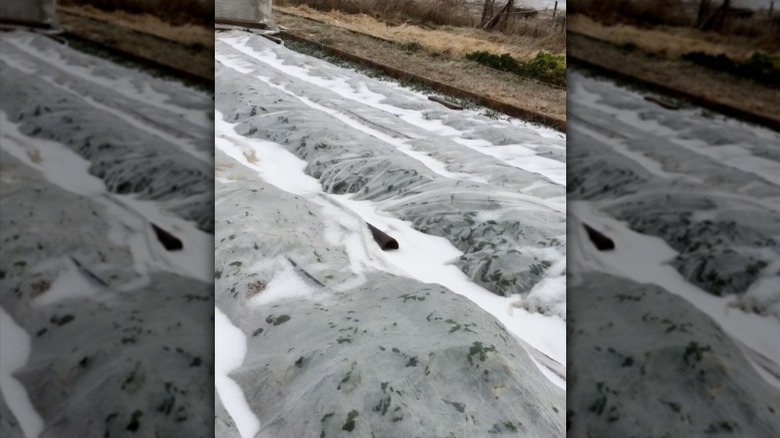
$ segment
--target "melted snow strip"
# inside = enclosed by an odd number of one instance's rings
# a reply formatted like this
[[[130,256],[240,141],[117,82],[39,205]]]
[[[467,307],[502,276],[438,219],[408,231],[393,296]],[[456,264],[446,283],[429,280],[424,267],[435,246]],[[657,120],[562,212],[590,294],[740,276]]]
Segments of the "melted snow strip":
[[[0,308],[0,360],[0,391],[10,409],[20,426],[26,438],[36,438],[44,431],[44,421],[36,411],[24,387],[17,379],[13,377],[13,373],[23,368],[27,362],[31,352],[31,338],[11,317],[4,309]]]
[[[261,424],[259,420],[251,409],[241,388],[228,374],[242,365],[247,349],[246,337],[240,329],[232,324],[228,317],[215,307],[215,386],[217,394],[228,413],[234,421],[239,432],[241,438],[254,438],[261,428]]]

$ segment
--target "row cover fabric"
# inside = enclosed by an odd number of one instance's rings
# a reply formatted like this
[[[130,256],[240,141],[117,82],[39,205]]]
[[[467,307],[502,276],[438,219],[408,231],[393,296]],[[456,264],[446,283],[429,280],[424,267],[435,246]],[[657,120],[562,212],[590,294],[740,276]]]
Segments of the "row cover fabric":
[[[157,202],[206,231],[213,230],[213,171],[211,165],[183,152],[179,146],[160,137],[160,132],[176,133],[204,153],[214,147],[208,115],[213,109],[211,96],[75,50],[46,37],[16,31],[0,36],[0,111],[21,130],[18,140],[32,147],[59,148],[86,161],[91,175],[101,179],[106,189],[92,196],[71,192],[3,148],[0,152],[3,179],[0,188],[0,272],[0,305],[31,338],[31,354],[25,366],[15,373],[45,425],[41,438],[72,436],[173,436],[206,437],[211,426],[213,371],[213,325],[203,323],[214,319],[212,284],[151,266],[148,275],[138,270],[133,252],[122,238],[128,233],[148,231],[123,229],[121,221],[98,200],[133,194],[142,199]],[[12,438],[23,436],[18,422],[4,401],[0,403],[0,436]],[[57,289],[71,293],[74,286],[93,289],[92,296],[72,297],[48,304],[36,301]],[[68,284],[68,273],[77,272],[82,281]],[[147,93],[148,103],[126,93]],[[69,182],[88,176],[74,173],[67,176]],[[188,121],[181,115],[200,115]]]

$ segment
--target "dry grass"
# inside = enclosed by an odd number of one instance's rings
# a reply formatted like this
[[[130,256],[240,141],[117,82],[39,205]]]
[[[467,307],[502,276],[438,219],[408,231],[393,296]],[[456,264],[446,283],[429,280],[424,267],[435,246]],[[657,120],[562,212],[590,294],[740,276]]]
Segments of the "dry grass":
[[[404,22],[425,25],[449,25],[465,27],[477,25],[478,19],[461,0],[428,0],[424,1],[412,0],[281,0],[275,3],[279,6],[298,6],[305,5],[320,11],[340,11],[349,14],[365,14],[373,17],[398,23]]]
[[[181,72],[186,80],[197,80],[201,86],[214,79],[214,64],[213,51],[214,45],[213,30],[204,28],[198,33],[183,32],[177,35],[175,27],[161,21],[158,26],[154,25],[149,29],[141,30],[142,26],[136,22],[134,26],[120,24],[111,13],[105,13],[105,17],[90,16],[82,13],[81,8],[62,8],[58,9],[58,20],[63,29],[76,36],[114,50],[116,54],[123,57],[129,55],[150,61],[173,69],[178,77]],[[154,21],[153,16],[145,18]]]
[[[499,54],[507,53],[518,59],[527,59],[533,57],[541,48],[538,40],[528,37],[513,37],[499,33],[492,33],[473,28],[452,27],[448,26],[435,29],[425,28],[410,24],[392,26],[371,16],[363,14],[348,14],[340,11],[322,12],[303,6],[298,7],[277,7],[278,11],[310,18],[335,26],[403,44],[418,44],[428,52],[457,57],[463,57],[471,52],[484,51]]]
[[[431,27],[439,27],[450,33],[455,29],[468,29],[467,33],[473,32],[469,37],[479,40],[490,40],[490,35],[496,35],[494,42],[515,40],[522,46],[534,47],[536,51],[540,49],[562,54],[565,50],[566,34],[559,25],[557,29],[547,15],[528,19],[516,16],[511,16],[497,27],[497,32],[487,32],[479,29],[480,16],[462,0],[280,0],[274,5],[282,10],[286,7],[299,7],[294,10],[308,9],[308,14],[314,14],[318,11],[329,14],[340,14],[340,20],[354,24],[354,21],[344,19],[350,15],[361,17],[359,22],[370,18],[388,28]]]
[[[213,29],[204,27],[200,25],[186,24],[174,26],[153,15],[145,14],[135,14],[120,10],[109,12],[88,5],[80,7],[59,7],[64,11],[117,24],[124,27],[188,45],[201,45],[205,48],[213,51],[214,43]]]
[[[150,15],[175,26],[194,25],[212,27],[214,22],[214,2],[207,0],[60,0],[59,4],[66,6],[91,6],[102,11],[114,13],[119,11],[137,15]]]
[[[643,52],[656,54],[666,57],[678,58],[685,54],[693,52],[700,52],[713,55],[724,54],[735,60],[741,60],[750,57],[755,50],[755,46],[744,41],[715,34],[706,34],[695,29],[687,28],[662,27],[650,29],[643,29],[630,25],[620,24],[609,26],[599,23],[587,16],[577,14],[569,17],[569,30],[594,38],[623,46],[632,45]]]
[[[774,52],[780,50],[780,23],[773,23],[764,12],[757,12],[752,17],[741,19],[728,16],[717,30],[705,32],[696,29],[698,12],[697,3],[684,3],[680,0],[575,0],[568,3],[569,20],[576,15],[581,14],[602,25],[624,28],[631,26],[643,29],[657,29],[675,36],[666,46],[670,50],[674,50],[678,37],[683,44],[690,44],[691,40],[695,39],[717,44],[749,47]]]
[[[565,53],[566,49],[566,23],[562,20],[556,24],[552,19],[527,19],[516,16],[511,16],[507,21],[503,23],[499,29],[504,33],[513,38],[522,37],[534,39],[540,48],[555,53]]]
[[[689,26],[694,23],[695,17],[691,17],[680,5],[679,0],[574,0],[566,4],[570,15],[579,14],[586,15],[605,24],[611,25],[620,23],[644,26],[656,26],[660,25],[677,26]]]

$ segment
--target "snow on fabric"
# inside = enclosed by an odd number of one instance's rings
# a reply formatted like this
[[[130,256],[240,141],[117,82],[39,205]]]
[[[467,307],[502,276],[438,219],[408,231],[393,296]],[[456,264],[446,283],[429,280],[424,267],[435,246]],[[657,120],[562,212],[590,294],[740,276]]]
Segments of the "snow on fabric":
[[[398,85],[376,80],[291,51],[244,32],[220,33],[217,43],[216,154],[216,306],[246,335],[247,354],[232,374],[261,425],[261,438],[337,436],[347,430],[359,434],[399,435],[476,436],[522,430],[528,436],[560,436],[564,433],[565,371],[565,190],[561,176],[565,169],[565,138],[541,128],[515,121],[489,120],[472,111],[453,113]],[[373,241],[367,223],[377,226],[399,241],[399,249],[385,252]],[[217,418],[222,436],[232,436],[228,406]]]
[[[213,240],[212,99],[209,95],[73,49],[48,37],[22,32],[7,32],[0,35],[0,150],[2,269],[0,300],[4,317],[0,357],[18,358],[11,381],[3,375],[2,391],[23,391],[29,399],[29,409],[3,401],[0,434],[48,437],[138,434],[148,436],[199,435],[209,423],[212,383],[207,372],[213,352],[213,326],[202,323],[213,317],[213,260],[210,255]],[[6,340],[6,313],[29,339],[29,355],[21,343]],[[182,241],[181,251],[167,251],[156,236],[155,225]],[[42,425],[29,422],[35,412]],[[73,403],[87,398],[91,403]]]
[[[695,108],[668,111],[644,99],[641,94],[577,73],[571,75],[569,109],[584,116],[569,124],[569,223],[570,262],[569,305],[577,318],[571,322],[571,355],[589,358],[568,369],[575,384],[569,387],[569,408],[572,412],[571,431],[578,435],[686,435],[731,430],[747,436],[778,436],[777,407],[780,403],[780,327],[778,272],[780,256],[776,243],[780,233],[780,155],[775,145],[780,144],[779,134],[719,117],[708,117]],[[599,252],[584,228],[586,224],[613,241],[615,249]],[[685,416],[670,415],[670,409]]]

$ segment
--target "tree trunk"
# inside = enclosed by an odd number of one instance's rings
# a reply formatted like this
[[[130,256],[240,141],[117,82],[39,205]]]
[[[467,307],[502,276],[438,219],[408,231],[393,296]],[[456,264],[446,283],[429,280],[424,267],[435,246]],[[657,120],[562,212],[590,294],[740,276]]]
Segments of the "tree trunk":
[[[491,30],[497,26],[503,16],[504,17],[513,8],[514,0],[508,0],[505,6],[501,9],[502,10],[487,22],[483,27],[487,30]]]
[[[699,29],[706,31],[720,28],[723,24],[726,15],[730,9],[730,0],[724,0],[720,8],[701,25]]]

